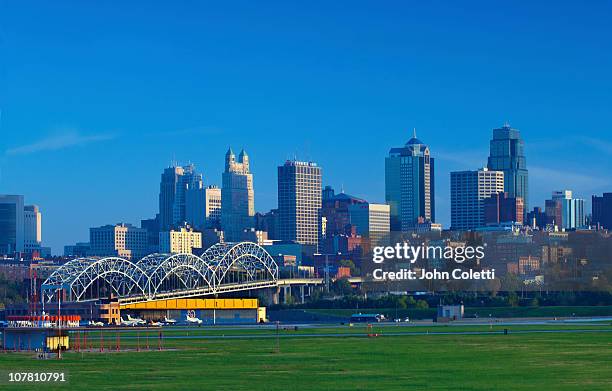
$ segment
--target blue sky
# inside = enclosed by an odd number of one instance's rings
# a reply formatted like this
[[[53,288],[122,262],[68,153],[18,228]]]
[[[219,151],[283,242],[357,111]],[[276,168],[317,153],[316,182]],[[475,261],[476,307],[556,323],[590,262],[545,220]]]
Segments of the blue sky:
[[[160,173],[173,160],[195,163],[209,184],[219,184],[226,147],[246,148],[251,158],[258,212],[276,207],[276,167],[290,156],[317,161],[324,169],[324,183],[372,201],[384,201],[384,158],[390,147],[404,145],[415,126],[420,139],[429,144],[436,159],[437,213],[440,222],[449,224],[449,171],[485,165],[491,130],[507,121],[520,130],[526,142],[530,184],[530,206],[541,205],[553,189],[569,188],[582,198],[612,189],[612,110],[611,2],[595,1],[582,8],[575,2],[412,2],[362,1],[259,2],[182,2],[178,4],[143,2],[0,2],[0,193],[25,194],[26,202],[39,204],[43,212],[45,243],[60,253],[63,245],[88,239],[88,227],[122,221],[135,223],[156,213]]]

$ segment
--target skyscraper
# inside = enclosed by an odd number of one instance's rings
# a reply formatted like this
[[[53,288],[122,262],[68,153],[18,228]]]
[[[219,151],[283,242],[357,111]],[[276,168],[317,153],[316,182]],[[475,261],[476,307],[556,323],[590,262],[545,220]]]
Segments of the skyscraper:
[[[357,234],[369,238],[371,246],[388,244],[390,231],[390,209],[389,205],[384,204],[366,203],[361,204],[353,204],[348,207],[351,224],[355,226]]]
[[[484,168],[477,171],[467,171],[451,172],[451,229],[456,230],[468,230],[484,226],[484,200],[494,194],[504,192],[504,173],[500,171],[492,171]]]
[[[612,193],[604,193],[601,197],[593,195],[592,198],[592,218],[593,224],[600,224],[604,228],[608,229],[612,229]]]
[[[206,228],[215,228],[220,226],[221,208],[221,188],[212,185],[207,187],[201,187],[191,188],[186,191],[185,210],[185,221],[198,230],[202,230]]]
[[[553,224],[560,228],[567,229],[573,229],[585,227],[584,200],[573,198],[572,190],[565,190],[563,191],[553,191],[551,200],[546,200],[546,211],[548,223]]]
[[[278,232],[281,240],[290,240],[302,244],[317,246],[319,237],[319,214],[321,206],[322,189],[321,174],[321,168],[312,162],[286,161],[284,165],[278,167],[278,198],[279,220]]]
[[[508,193],[496,193],[492,195],[484,200],[484,225],[496,225],[506,223],[512,223],[523,224],[524,213],[523,206],[523,200],[519,197],[508,197]]]
[[[15,252],[20,252],[24,251],[24,197],[21,195],[0,195],[0,254],[11,254]]]
[[[243,229],[249,229],[254,227],[254,217],[255,213],[254,202],[253,176],[250,172],[249,157],[243,149],[237,159],[230,147],[225,155],[225,170],[222,175],[221,206],[221,224],[225,237],[226,241],[239,241],[242,235]]]
[[[349,211],[349,206],[357,204],[367,204],[366,200],[342,192],[336,194],[331,186],[326,186],[322,193],[322,198],[321,217],[325,219],[326,226],[325,235],[331,237],[335,235],[341,235],[346,233],[347,226],[351,223]]]
[[[507,122],[503,127],[497,129],[493,129],[493,138],[490,142],[490,154],[488,158],[488,169],[494,171],[503,171],[504,175],[504,188],[510,198],[521,197],[523,201],[525,216],[528,210],[528,171],[526,165],[526,159],[524,151],[524,141],[521,139],[519,130],[511,128]]]
[[[390,205],[391,231],[408,231],[418,223],[419,219],[435,222],[434,163],[434,158],[430,156],[429,147],[416,138],[416,131],[414,131],[413,136],[403,147],[392,148],[385,160],[385,195],[386,203]]]
[[[27,253],[31,253],[34,251],[40,251],[42,244],[42,215],[37,205],[28,205],[24,207],[24,251]]]
[[[187,190],[190,189],[202,188],[203,184],[202,175],[196,172],[193,163],[186,166],[173,166],[165,169],[161,177],[159,200],[159,222],[160,230],[168,230],[173,227],[183,224],[186,220],[186,212],[185,203]]]

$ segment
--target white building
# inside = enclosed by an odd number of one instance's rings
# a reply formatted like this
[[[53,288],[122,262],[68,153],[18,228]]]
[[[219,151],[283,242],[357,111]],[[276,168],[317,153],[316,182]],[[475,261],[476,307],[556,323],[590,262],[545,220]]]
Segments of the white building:
[[[122,223],[115,225],[108,225],[94,228],[90,228],[90,255],[97,256],[115,256],[130,260],[138,260],[147,255],[148,234],[146,229],[135,227],[129,224]]]
[[[255,213],[254,202],[253,176],[250,172],[249,160],[248,156],[243,149],[237,159],[230,147],[226,154],[225,161],[225,170],[222,176],[222,186],[221,195],[222,199],[221,208],[221,224],[226,240],[231,242],[240,240],[244,229],[249,229],[254,227],[254,217]]]
[[[166,232],[160,232],[159,249],[160,253],[192,253],[194,248],[202,248],[202,233],[193,231],[190,227],[182,227],[179,229]]]
[[[320,232],[319,223],[320,219],[319,215],[322,204],[322,179],[321,169],[316,163],[310,162],[291,161],[287,160],[284,165],[278,167],[278,199],[279,221],[278,231],[280,240],[294,241],[301,244],[317,246]]]
[[[451,229],[456,230],[466,230],[473,229],[484,226],[484,200],[494,194],[504,192],[504,173],[501,171],[492,171],[486,168],[482,168],[477,171],[467,171],[451,172]]]
[[[24,207],[24,252],[31,253],[34,251],[40,251],[42,244],[42,215],[37,205],[29,205]]]
[[[386,204],[367,203],[363,204],[357,204],[349,205],[348,208],[351,224],[355,226],[357,234],[370,239],[371,245],[378,245],[389,241],[390,229],[390,206]]]

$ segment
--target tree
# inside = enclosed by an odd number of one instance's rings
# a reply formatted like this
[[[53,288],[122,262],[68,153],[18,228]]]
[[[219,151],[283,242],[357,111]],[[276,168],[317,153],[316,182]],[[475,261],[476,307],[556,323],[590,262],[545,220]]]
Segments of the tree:
[[[419,309],[428,309],[429,307],[427,301],[421,299],[416,302],[416,308]]]
[[[519,303],[519,299],[517,294],[513,290],[508,296],[508,301],[509,305],[513,307],[517,307]]]
[[[342,295],[343,296],[348,295],[352,293],[352,288],[349,282],[346,278],[341,278],[343,279],[338,279],[332,282],[330,286],[331,291],[338,295]]]
[[[501,282],[501,289],[504,291],[516,291],[521,289],[522,283],[521,279],[515,274],[513,273],[508,273],[502,277]]]
[[[407,304],[408,298],[407,296],[402,296],[397,299],[397,304],[399,308],[404,309],[408,308],[408,302]]]

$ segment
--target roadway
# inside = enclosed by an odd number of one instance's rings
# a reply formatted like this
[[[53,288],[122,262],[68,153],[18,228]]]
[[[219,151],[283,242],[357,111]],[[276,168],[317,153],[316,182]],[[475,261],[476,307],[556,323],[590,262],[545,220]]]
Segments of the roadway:
[[[400,328],[404,330],[414,327],[428,327],[437,328],[481,326],[494,326],[498,327],[509,326],[550,326],[554,325],[561,326],[565,325],[606,326],[605,322],[612,322],[612,316],[608,317],[589,317],[557,319],[553,318],[503,318],[479,319],[466,319],[445,323],[438,323],[430,321],[390,322],[372,323],[376,328],[381,327],[387,330]],[[94,327],[80,328],[79,331],[97,332],[101,330],[125,332],[136,331],[193,331],[198,330],[205,331],[268,330],[275,333],[277,327],[276,323],[267,323],[265,324],[221,325],[166,325],[159,327],[134,327],[130,326],[108,327]],[[347,324],[331,323],[279,323],[279,328],[284,331],[298,329],[324,329],[346,327],[348,328]],[[431,331],[423,334],[453,334],[459,333],[450,331],[440,332]],[[354,323],[354,327],[365,327],[367,323]],[[417,336],[422,332],[403,331],[400,334],[413,333]],[[312,336],[322,336],[322,334],[313,333]],[[330,335],[340,336],[343,334],[332,333]],[[390,333],[385,331],[385,335],[391,335]],[[301,332],[298,336],[306,336]],[[516,334],[519,331],[511,331]],[[353,337],[356,333],[350,333]],[[485,333],[490,335],[491,331]],[[553,330],[543,330],[547,332]]]

